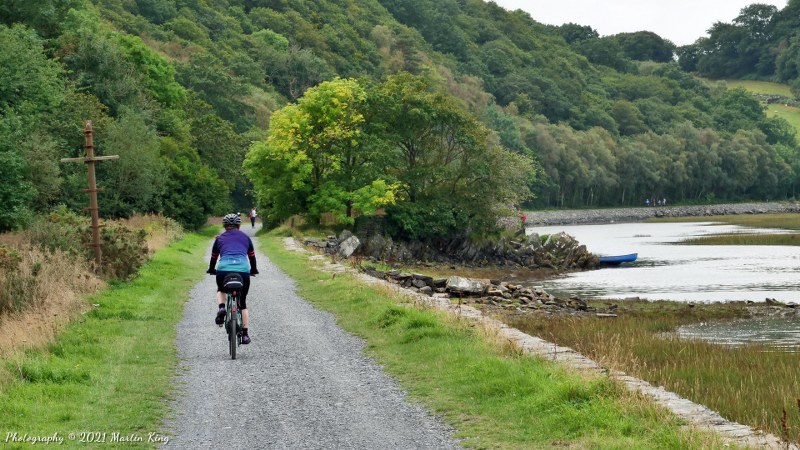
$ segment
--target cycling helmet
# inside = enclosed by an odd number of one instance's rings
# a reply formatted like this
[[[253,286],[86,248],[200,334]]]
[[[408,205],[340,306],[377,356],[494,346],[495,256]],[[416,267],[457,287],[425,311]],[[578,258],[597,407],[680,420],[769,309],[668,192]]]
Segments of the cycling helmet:
[[[227,214],[223,219],[223,225],[240,225],[241,223],[241,217],[236,214]]]

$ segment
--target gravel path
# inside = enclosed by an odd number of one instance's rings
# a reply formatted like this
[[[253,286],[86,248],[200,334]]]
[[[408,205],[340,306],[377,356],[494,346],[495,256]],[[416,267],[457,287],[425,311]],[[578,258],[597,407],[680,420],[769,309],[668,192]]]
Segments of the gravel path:
[[[215,309],[213,277],[208,276],[193,289],[182,320],[178,326],[177,344],[180,361],[177,378],[178,395],[171,405],[174,416],[166,425],[165,434],[171,435],[166,448],[190,448],[393,449],[442,449],[459,447],[451,436],[452,430],[419,406],[407,402],[403,391],[375,362],[362,354],[364,342],[340,329],[330,314],[315,309],[295,293],[294,283],[262,254],[257,252],[260,275],[252,279],[248,305],[251,315],[250,334],[254,342],[240,347],[235,361],[229,358],[225,332],[213,323]],[[251,235],[254,230],[244,225],[242,230]]]

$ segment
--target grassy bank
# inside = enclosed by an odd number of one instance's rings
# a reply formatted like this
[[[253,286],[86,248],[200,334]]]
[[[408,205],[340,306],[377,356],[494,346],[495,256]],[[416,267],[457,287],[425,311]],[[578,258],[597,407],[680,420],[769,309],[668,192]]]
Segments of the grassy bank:
[[[800,353],[776,352],[762,346],[754,345],[733,348],[697,341],[676,339],[671,333],[684,324],[749,316],[749,312],[741,305],[699,305],[692,307],[674,302],[655,302],[643,307],[629,306],[616,311],[619,317],[611,319],[560,317],[546,317],[539,315],[520,315],[504,318],[510,325],[548,340],[569,347],[614,369],[623,371],[711,408],[730,420],[753,426],[794,442],[800,442],[800,376],[797,370],[800,365]]]
[[[606,378],[592,378],[568,371],[550,362],[521,355],[491,333],[437,311],[412,307],[408,300],[384,288],[367,285],[349,275],[337,276],[310,269],[308,257],[285,251],[279,238],[269,235],[261,239],[261,249],[283,270],[297,281],[298,293],[320,308],[335,314],[341,327],[367,340],[367,352],[386,368],[416,398],[455,426],[465,446],[480,448],[546,448],[562,446],[577,448],[698,448],[719,445],[715,437],[701,436],[684,431],[674,418]]]
[[[118,284],[87,300],[95,307],[71,324],[51,343],[43,349],[30,351],[5,359],[1,367],[0,391],[0,442],[12,448],[30,448],[30,443],[14,442],[13,432],[19,439],[26,435],[33,437],[59,436],[65,445],[86,448],[79,438],[105,439],[107,447],[131,447],[130,443],[112,442],[115,438],[143,439],[136,446],[156,446],[159,442],[149,442],[150,434],[157,432],[167,409],[165,399],[171,391],[170,383],[177,361],[175,350],[175,325],[181,318],[188,291],[202,275],[205,262],[201,257],[214,231],[201,234],[188,234],[180,241],[158,252],[133,281]],[[94,435],[80,435],[83,431],[101,433]],[[74,441],[68,438],[74,433]]]

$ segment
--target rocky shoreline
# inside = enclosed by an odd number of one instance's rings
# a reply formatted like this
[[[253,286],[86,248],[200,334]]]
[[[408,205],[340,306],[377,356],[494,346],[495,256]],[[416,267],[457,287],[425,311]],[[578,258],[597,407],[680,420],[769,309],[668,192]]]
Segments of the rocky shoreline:
[[[743,215],[777,213],[800,213],[800,202],[765,202],[763,203],[750,203],[707,205],[677,206],[667,206],[574,210],[530,211],[526,211],[526,226],[539,226],[585,224],[592,224],[637,222],[652,218],[673,217],[715,216],[720,215]]]
[[[596,268],[599,262],[597,257],[571,236],[565,233],[558,233],[542,236],[536,233],[525,235],[521,231],[512,238],[505,237],[475,242],[465,238],[454,238],[427,243],[394,241],[379,234],[373,234],[357,236],[348,231],[344,231],[338,236],[329,236],[323,239],[317,238],[307,238],[303,240],[304,245],[318,248],[322,252],[342,258],[356,257],[365,259],[371,262],[401,263],[407,265],[438,264],[456,264],[474,267],[492,267],[567,270],[579,270]]]

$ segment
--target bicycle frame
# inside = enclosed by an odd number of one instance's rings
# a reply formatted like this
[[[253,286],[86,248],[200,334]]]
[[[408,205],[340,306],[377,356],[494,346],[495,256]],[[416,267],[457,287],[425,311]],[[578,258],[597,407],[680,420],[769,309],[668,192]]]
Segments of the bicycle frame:
[[[237,273],[230,273],[225,276],[223,290],[226,296],[226,306],[225,327],[228,334],[229,348],[230,354],[232,359],[236,359],[236,351],[242,340],[243,319],[241,309],[240,295],[244,287],[244,283],[241,275]]]

